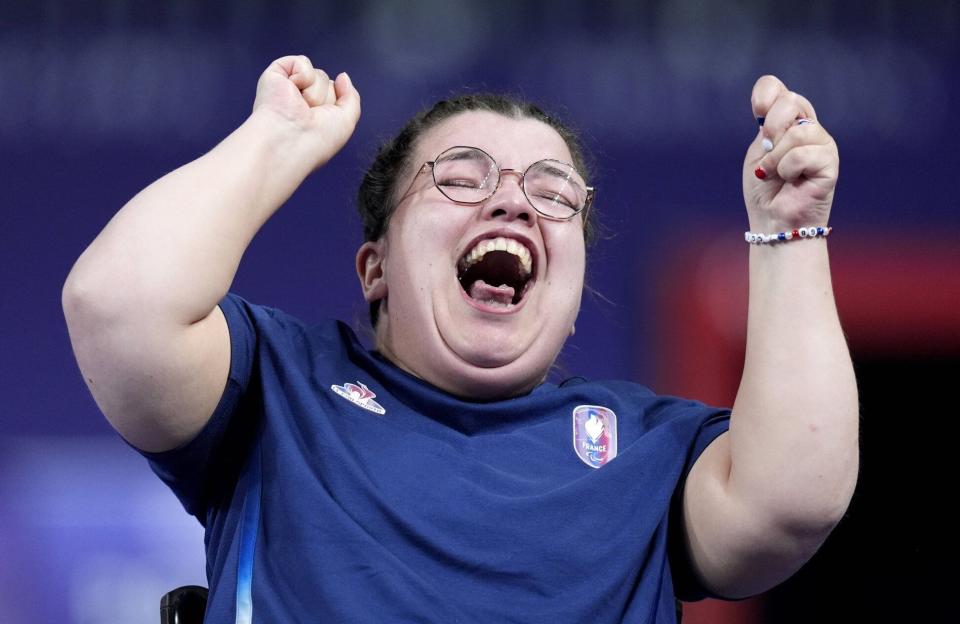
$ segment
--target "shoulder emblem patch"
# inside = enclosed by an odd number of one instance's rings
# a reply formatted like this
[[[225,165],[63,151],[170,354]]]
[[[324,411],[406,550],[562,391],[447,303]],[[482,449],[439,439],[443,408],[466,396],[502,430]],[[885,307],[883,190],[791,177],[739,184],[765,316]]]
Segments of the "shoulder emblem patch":
[[[584,463],[593,468],[600,468],[617,456],[617,419],[615,413],[607,407],[591,405],[580,405],[573,409],[573,444],[576,454]]]
[[[381,415],[385,414],[385,409],[373,399],[377,396],[366,385],[358,381],[357,384],[347,382],[342,385],[332,385],[331,389],[337,394],[362,408],[377,414]]]

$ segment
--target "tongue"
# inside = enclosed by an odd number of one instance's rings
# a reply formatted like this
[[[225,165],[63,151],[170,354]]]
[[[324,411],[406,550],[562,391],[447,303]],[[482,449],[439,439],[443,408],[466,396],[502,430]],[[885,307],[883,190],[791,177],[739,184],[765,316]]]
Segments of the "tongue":
[[[488,284],[482,280],[477,280],[470,286],[469,293],[470,297],[476,300],[489,303],[497,303],[505,306],[511,304],[514,296],[515,290],[514,288],[505,284],[498,286],[493,286]]]

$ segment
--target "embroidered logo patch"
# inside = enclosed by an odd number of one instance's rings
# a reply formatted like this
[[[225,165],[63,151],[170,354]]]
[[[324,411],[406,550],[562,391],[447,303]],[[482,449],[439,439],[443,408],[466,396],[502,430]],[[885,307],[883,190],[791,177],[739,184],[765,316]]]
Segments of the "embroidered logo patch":
[[[574,449],[580,459],[589,466],[593,468],[600,468],[617,456],[617,421],[615,413],[606,407],[590,405],[580,405],[573,409],[573,441]]]
[[[334,392],[355,404],[367,410],[380,415],[385,414],[385,409],[373,399],[377,396],[366,385],[358,381],[357,384],[347,382],[342,385],[332,385],[331,388]]]

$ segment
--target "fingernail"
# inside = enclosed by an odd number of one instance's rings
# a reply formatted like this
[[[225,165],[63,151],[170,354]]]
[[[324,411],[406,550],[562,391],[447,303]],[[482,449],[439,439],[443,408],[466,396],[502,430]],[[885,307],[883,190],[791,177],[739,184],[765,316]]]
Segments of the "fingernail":
[[[754,170],[755,175],[757,178],[762,180],[766,178],[767,174],[765,170],[761,167],[757,167],[755,171]]]
[[[771,139],[764,137],[761,143],[762,148],[765,152],[769,152],[773,150],[773,143]]]
[[[758,123],[758,126],[762,127],[763,126],[765,121],[765,117],[757,117],[756,119]]]

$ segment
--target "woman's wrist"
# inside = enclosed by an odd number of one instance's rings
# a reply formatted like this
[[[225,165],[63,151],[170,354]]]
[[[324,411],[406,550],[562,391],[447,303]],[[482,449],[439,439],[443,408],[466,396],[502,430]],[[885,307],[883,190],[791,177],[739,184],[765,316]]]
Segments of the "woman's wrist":
[[[793,240],[798,240],[806,238],[827,238],[832,232],[832,227],[828,226],[803,226],[796,228],[767,232],[747,231],[744,234],[744,238],[747,243],[756,244],[772,244],[781,243]]]
[[[299,179],[298,183],[324,162],[317,158],[316,132],[304,127],[269,110],[256,109],[238,129],[237,133],[243,137],[242,142],[261,155],[267,161],[263,163],[272,176],[280,172],[286,172]]]

